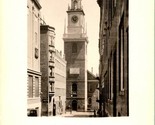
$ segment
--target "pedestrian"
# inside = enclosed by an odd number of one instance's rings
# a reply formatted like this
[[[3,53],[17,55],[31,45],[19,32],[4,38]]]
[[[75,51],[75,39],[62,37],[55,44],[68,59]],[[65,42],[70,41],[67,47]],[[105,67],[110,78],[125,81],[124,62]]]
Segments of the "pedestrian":
[[[72,114],[72,107],[70,105],[70,114]]]
[[[56,104],[54,104],[53,107],[53,116],[56,116]]]
[[[100,118],[101,115],[101,111],[102,110],[98,109],[97,113]]]
[[[94,117],[96,117],[96,110],[94,108]]]

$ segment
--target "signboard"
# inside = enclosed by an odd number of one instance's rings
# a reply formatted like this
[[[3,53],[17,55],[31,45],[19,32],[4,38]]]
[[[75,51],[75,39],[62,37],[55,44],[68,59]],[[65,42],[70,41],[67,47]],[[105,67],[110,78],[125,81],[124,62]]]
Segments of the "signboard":
[[[80,74],[80,69],[78,68],[70,68],[70,74]]]

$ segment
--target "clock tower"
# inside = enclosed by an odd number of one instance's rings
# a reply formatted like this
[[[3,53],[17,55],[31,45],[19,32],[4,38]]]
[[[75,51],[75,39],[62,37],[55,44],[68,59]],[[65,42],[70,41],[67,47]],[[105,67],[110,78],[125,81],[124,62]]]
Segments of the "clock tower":
[[[68,18],[67,29],[65,26],[65,31],[63,36],[64,44],[64,49],[65,57],[67,62],[67,66],[66,70],[67,78],[66,85],[67,83],[66,90],[66,109],[70,110],[81,111],[87,111],[87,48],[88,40],[86,31],[85,26],[85,18],[84,20],[85,13],[84,13],[82,5],[81,0],[71,0],[71,6],[68,7],[68,12],[67,10]]]

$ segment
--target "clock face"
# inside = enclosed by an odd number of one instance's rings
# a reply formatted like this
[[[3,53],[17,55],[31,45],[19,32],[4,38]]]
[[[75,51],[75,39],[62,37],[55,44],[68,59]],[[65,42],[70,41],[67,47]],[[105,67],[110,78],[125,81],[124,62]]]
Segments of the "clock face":
[[[72,19],[71,17],[72,22],[76,23],[78,20],[78,18],[75,14],[73,17],[72,15]]]

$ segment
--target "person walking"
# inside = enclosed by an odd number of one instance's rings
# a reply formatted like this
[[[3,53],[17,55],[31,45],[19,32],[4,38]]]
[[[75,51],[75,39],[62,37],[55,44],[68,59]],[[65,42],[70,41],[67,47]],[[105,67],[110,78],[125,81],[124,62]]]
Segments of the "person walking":
[[[94,117],[96,117],[96,110],[94,108]]]

